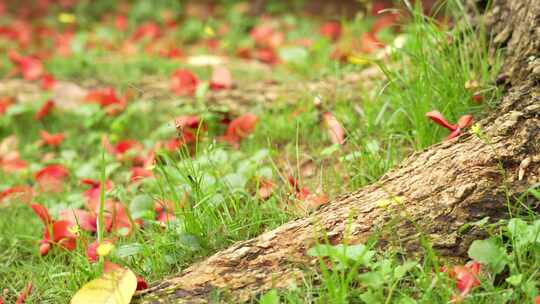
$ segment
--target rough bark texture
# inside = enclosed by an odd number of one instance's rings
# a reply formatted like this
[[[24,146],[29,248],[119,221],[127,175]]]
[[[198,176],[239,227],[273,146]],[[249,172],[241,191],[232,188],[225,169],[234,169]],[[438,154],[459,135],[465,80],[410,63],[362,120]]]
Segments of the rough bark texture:
[[[346,238],[349,243],[357,243],[365,241],[376,232],[382,234],[381,246],[397,248],[412,253],[421,251],[419,240],[421,235],[429,239],[438,253],[448,257],[463,257],[470,243],[480,235],[474,230],[462,234],[459,229],[465,224],[488,216],[493,220],[505,218],[511,208],[509,202],[540,179],[540,0],[496,0],[486,19],[497,47],[506,47],[506,61],[503,72],[508,89],[496,111],[490,116],[480,122],[484,140],[472,135],[464,135],[455,140],[438,144],[425,151],[413,154],[399,167],[385,175],[379,182],[343,196],[325,206],[308,217],[290,222],[251,240],[240,242],[186,269],[175,277],[167,279],[140,294],[144,303],[207,303],[211,294],[217,290],[226,293],[232,302],[242,301],[271,288],[286,288],[301,277],[303,269],[315,265],[316,260],[306,255],[306,250],[322,240],[321,236],[326,235],[331,243],[337,244]]]

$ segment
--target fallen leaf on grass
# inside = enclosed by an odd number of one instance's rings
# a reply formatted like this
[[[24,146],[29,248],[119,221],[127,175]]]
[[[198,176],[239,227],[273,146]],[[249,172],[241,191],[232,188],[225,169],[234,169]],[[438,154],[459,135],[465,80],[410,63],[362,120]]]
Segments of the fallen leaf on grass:
[[[70,304],[89,304],[93,303],[98,304],[129,304],[134,293],[137,287],[137,278],[131,270],[119,267],[110,267],[109,271],[105,272],[102,276],[87,283],[75,294],[71,300]]]

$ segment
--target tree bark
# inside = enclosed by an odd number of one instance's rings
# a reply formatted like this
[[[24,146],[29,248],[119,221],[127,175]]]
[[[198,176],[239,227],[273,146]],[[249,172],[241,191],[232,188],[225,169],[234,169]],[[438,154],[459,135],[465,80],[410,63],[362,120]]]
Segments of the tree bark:
[[[435,145],[424,151],[413,154],[397,168],[388,173],[377,182],[352,193],[345,194],[308,217],[292,221],[272,231],[267,232],[254,239],[236,243],[231,247],[189,267],[175,277],[167,279],[139,294],[139,301],[146,303],[205,303],[216,290],[223,292],[234,302],[245,301],[254,295],[272,288],[287,288],[302,277],[302,270],[316,265],[317,260],[305,254],[315,243],[329,241],[333,244],[366,242],[374,233],[380,234],[380,246],[386,248],[399,248],[405,252],[421,254],[420,238],[427,238],[438,253],[446,257],[464,257],[471,242],[480,236],[480,232],[473,229],[463,234],[461,230],[465,224],[489,216],[492,222],[506,217],[513,211],[512,202],[532,185],[540,181],[540,0],[495,0],[486,17],[496,47],[504,47],[506,59],[499,82],[506,82],[508,88],[497,109],[480,123],[483,139],[470,134],[465,134],[454,140]],[[539,208],[534,201],[525,199],[524,203],[535,209]]]

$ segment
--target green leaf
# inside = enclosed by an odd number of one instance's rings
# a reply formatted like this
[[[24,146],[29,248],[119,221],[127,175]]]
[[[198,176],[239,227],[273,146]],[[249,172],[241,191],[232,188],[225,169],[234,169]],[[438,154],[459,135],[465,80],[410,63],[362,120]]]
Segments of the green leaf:
[[[485,264],[496,274],[500,273],[506,265],[508,260],[508,256],[504,248],[499,245],[495,239],[491,238],[492,239],[481,240],[477,240],[473,242],[468,251],[469,257],[483,264]]]
[[[333,246],[318,244],[308,250],[307,253],[308,255],[316,257],[327,257],[331,255],[332,247]]]
[[[359,296],[362,301],[367,304],[371,304],[382,303],[384,302],[384,300],[380,293],[375,293],[374,291],[370,290],[367,291],[363,293]]]
[[[521,283],[523,275],[521,274],[516,274],[518,275],[513,275],[507,278],[506,277],[506,282],[514,286],[517,286]]]
[[[275,290],[271,290],[263,295],[260,299],[259,304],[279,304],[279,296],[277,291]]]
[[[286,62],[293,63],[302,63],[306,61],[309,55],[308,51],[305,48],[301,47],[285,47],[280,49],[279,48],[278,54],[279,53],[280,60],[281,59]]]
[[[144,195],[138,195],[133,198],[130,205],[130,209],[133,219],[144,218],[148,218],[150,215],[150,219],[154,214],[154,202],[152,198],[148,195],[142,194]]]
[[[360,281],[367,286],[376,289],[380,288],[384,285],[386,281],[383,274],[381,272],[377,271],[371,271],[373,272],[369,272],[359,275],[359,277]]]
[[[402,265],[397,266],[394,270],[394,278],[395,280],[399,280],[405,276],[405,274],[415,267],[417,264],[416,262],[410,261],[408,262],[407,262]]]
[[[140,244],[138,243],[135,243],[131,244],[127,244],[119,246],[114,252],[115,256],[119,257],[120,258],[124,258],[137,255],[138,254],[143,251],[144,247]]]
[[[223,182],[233,189],[243,189],[245,186],[247,182],[246,178],[242,175],[237,173],[232,173],[223,177]]]

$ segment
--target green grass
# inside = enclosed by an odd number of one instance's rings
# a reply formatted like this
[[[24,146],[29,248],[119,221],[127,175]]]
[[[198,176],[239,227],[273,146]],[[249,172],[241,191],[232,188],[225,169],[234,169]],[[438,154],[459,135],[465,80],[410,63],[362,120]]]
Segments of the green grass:
[[[144,229],[135,229],[128,237],[102,232],[98,238],[118,237],[110,260],[129,268],[150,282],[157,281],[237,241],[251,238],[304,214],[287,181],[289,175],[297,176],[312,191],[319,187],[331,197],[372,183],[411,153],[443,140],[446,134],[424,116],[426,112],[437,109],[453,122],[461,115],[471,113],[478,119],[498,101],[499,91],[490,84],[497,73],[500,57],[488,59],[486,38],[482,28],[474,30],[460,22],[450,29],[422,16],[415,9],[409,23],[403,25],[404,46],[394,51],[387,61],[368,57],[369,67],[338,63],[329,59],[333,44],[314,34],[314,46],[308,51],[299,51],[292,46],[281,55],[291,60],[272,69],[271,77],[283,81],[302,81],[342,75],[375,66],[382,70],[377,79],[354,88],[335,88],[334,94],[323,95],[323,110],[317,108],[312,100],[322,92],[303,92],[282,96],[270,107],[250,103],[250,110],[260,118],[255,132],[243,140],[238,151],[216,139],[226,128],[219,122],[224,116],[203,101],[196,103],[172,96],[161,100],[131,100],[125,111],[116,116],[108,116],[96,105],[81,105],[70,111],[56,111],[39,123],[31,118],[50,94],[45,92],[36,102],[13,106],[0,119],[1,138],[14,134],[18,137],[21,157],[29,162],[29,168],[17,174],[0,173],[0,190],[15,185],[34,185],[33,173],[48,163],[62,163],[70,170],[70,177],[61,193],[37,193],[34,201],[46,205],[54,217],[61,209],[85,207],[81,178],[111,179],[116,188],[103,194],[124,204],[133,218],[143,221]],[[326,248],[318,269],[306,273],[305,281],[291,291],[273,291],[261,298],[260,303],[278,303],[278,298],[287,303],[447,303],[453,295],[455,282],[438,269],[443,263],[426,242],[424,259],[408,261],[396,252],[376,252],[374,239],[349,249],[363,254],[344,258],[342,251]],[[9,290],[8,303],[31,280],[35,286],[29,300],[41,303],[65,303],[83,284],[100,274],[100,264],[91,264],[86,260],[85,246],[97,237],[84,231],[78,239],[79,246],[72,253],[55,247],[47,256],[39,257],[38,243],[42,235],[42,225],[27,205],[20,202],[0,203],[0,285]],[[45,62],[46,69],[61,79],[93,86],[111,85],[122,93],[135,87],[144,89],[142,83],[149,77],[166,81],[174,69],[187,66],[182,62],[143,53],[144,43],[138,44],[137,55],[127,57],[99,46],[91,50],[84,49],[84,42],[99,37],[118,45],[128,35],[113,30],[111,24],[96,23],[100,11],[112,8],[95,6],[90,14],[84,0],[76,13],[84,26],[77,32],[71,57],[54,56]],[[504,276],[487,276],[466,301],[470,303],[529,302],[537,293],[535,268],[538,252],[535,241],[522,239],[503,223],[491,229],[494,244],[507,251]],[[198,114],[205,125],[199,129],[201,140],[188,148],[173,152],[156,149],[157,161],[153,169],[154,177],[130,184],[130,165],[103,151],[100,141],[105,134],[113,143],[123,139],[139,139],[146,153],[158,143],[176,135],[172,121],[177,115]],[[166,34],[167,39],[177,39],[192,54],[209,54],[208,49],[196,43],[205,37],[205,27],[216,29],[226,23],[234,26],[222,39],[223,55],[233,55],[236,46],[252,44],[245,31],[259,20],[226,6],[222,13],[205,22],[192,18],[185,19],[183,28]],[[318,20],[282,12],[277,18],[282,26],[294,28],[287,35],[290,40],[301,38],[317,31]],[[347,142],[344,146],[332,145],[320,120],[321,111],[331,111],[347,130]],[[163,226],[156,222],[153,202],[157,200],[173,201],[176,219]],[[52,132],[66,132],[66,139],[60,148],[44,148],[37,144],[42,129]],[[158,12],[148,12],[142,0],[128,16],[131,28],[143,20],[161,20]],[[268,200],[262,200],[255,194],[262,177],[274,180],[276,190]],[[372,22],[369,18],[344,21],[344,27],[358,35],[367,30]],[[257,71],[248,73],[233,66],[233,75],[239,83],[256,81],[264,76]],[[484,104],[475,104],[464,84],[475,79],[484,95]],[[529,235],[535,233],[537,224],[515,222]],[[191,68],[205,82],[211,73],[209,68]],[[502,278],[521,275],[521,284],[508,285]],[[9,71],[10,63],[2,56],[1,72]],[[347,90],[359,90],[360,98],[351,100]],[[51,14],[47,22],[56,22]],[[531,189],[531,197],[538,193]]]

